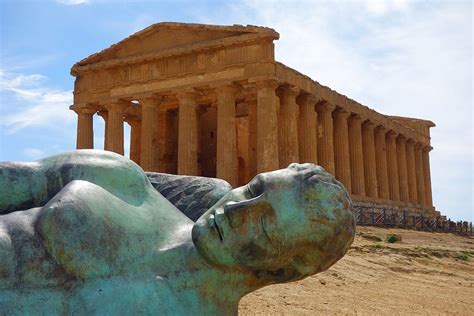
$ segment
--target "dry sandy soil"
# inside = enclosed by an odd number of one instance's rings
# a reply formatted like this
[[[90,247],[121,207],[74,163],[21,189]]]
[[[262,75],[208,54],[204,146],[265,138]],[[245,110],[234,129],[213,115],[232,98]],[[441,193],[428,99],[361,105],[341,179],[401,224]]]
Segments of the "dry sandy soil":
[[[411,230],[364,227],[358,226],[355,240],[347,255],[327,271],[297,282],[266,287],[250,294],[243,298],[239,307],[239,315],[313,315],[317,314],[402,315],[425,314],[438,315],[443,314],[474,315],[474,238],[462,237],[451,234],[422,232]],[[402,241],[394,243],[387,242],[386,237],[391,234],[401,235]]]

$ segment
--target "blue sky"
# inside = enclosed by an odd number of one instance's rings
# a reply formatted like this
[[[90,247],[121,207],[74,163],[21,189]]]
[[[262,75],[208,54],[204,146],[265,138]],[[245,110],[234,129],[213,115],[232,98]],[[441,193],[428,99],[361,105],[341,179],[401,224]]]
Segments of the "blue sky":
[[[434,205],[444,214],[453,219],[474,220],[473,179],[473,97],[472,30],[473,8],[470,1],[423,1],[387,0],[329,1],[168,1],[55,0],[0,0],[0,160],[34,160],[56,153],[74,149],[75,143],[76,116],[67,108],[72,102],[73,77],[69,75],[70,68],[76,62],[153,23],[167,21],[219,24],[248,24],[272,27],[280,33],[280,40],[275,42],[277,60],[384,114],[424,118],[434,121],[437,126],[432,129],[432,143],[431,162]],[[103,141],[103,124],[100,119],[95,119],[96,146],[101,148]]]

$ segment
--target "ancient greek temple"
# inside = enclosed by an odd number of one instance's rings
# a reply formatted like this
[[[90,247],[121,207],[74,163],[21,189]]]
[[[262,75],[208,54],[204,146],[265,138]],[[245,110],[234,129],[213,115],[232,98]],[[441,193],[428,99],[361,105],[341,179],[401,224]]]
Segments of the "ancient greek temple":
[[[71,73],[75,78],[74,103],[70,108],[78,114],[77,148],[94,148],[93,120],[96,113],[105,121],[105,149],[124,155],[124,122],[130,125],[130,157],[145,170],[187,175],[198,175],[223,178],[235,186],[248,182],[255,174],[288,166],[292,162],[309,162],[321,165],[343,183],[351,194],[355,204],[406,209],[434,216],[440,214],[433,208],[429,158],[430,147],[430,127],[436,126],[429,120],[384,115],[353,100],[276,61],[274,56],[274,42],[280,35],[271,28],[251,26],[222,26],[176,23],[158,23],[138,32],[102,51],[86,58],[72,66]]]

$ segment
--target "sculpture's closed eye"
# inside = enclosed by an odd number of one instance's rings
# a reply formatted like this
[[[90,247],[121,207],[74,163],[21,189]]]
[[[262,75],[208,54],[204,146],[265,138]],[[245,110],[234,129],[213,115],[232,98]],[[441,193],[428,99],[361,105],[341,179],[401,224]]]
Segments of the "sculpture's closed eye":
[[[264,193],[264,187],[262,179],[259,177],[255,177],[247,186],[247,190],[250,194],[251,197],[257,197]]]

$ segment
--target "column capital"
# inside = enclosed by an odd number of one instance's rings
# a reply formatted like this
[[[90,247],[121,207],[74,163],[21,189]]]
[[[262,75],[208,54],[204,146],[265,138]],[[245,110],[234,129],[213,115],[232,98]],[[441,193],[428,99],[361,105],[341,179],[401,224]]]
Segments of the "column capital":
[[[417,142],[415,142],[415,149],[420,150],[424,147],[424,144]]]
[[[375,129],[375,133],[381,133],[385,134],[387,131],[387,130],[384,126],[380,125],[378,125]]]
[[[320,101],[315,95],[308,93],[302,93],[304,94],[299,94],[299,95],[296,100],[299,105],[304,105],[309,103],[311,105],[316,105],[316,103]]]
[[[104,104],[103,107],[108,111],[114,111],[121,110],[125,110],[126,106],[128,106],[128,103],[121,100],[116,100],[118,101],[113,101],[109,103]]]
[[[358,114],[354,114],[354,112],[349,118],[350,122],[358,125],[362,125],[363,121],[364,121],[362,117]]]
[[[266,88],[271,89],[277,89],[281,83],[279,80],[273,79],[267,79],[265,80],[256,80],[255,83],[257,89],[262,89]]]
[[[373,131],[375,129],[376,125],[372,122],[369,120],[367,120],[362,123],[362,128],[369,131]]]
[[[144,107],[154,107],[158,105],[163,101],[164,97],[165,96],[159,95],[147,95],[149,96],[144,96],[137,98],[139,102],[140,105]]]
[[[176,95],[176,96],[179,102],[195,102],[196,100],[196,99],[201,95],[193,90],[189,90],[185,89],[187,90],[179,91]]]
[[[396,141],[400,143],[405,143],[407,140],[406,136],[405,136],[402,134],[398,134]]]
[[[225,94],[235,94],[239,89],[238,85],[233,83],[234,82],[226,82],[224,83],[217,84],[215,85],[211,85],[211,89],[212,87],[218,95]]]
[[[283,95],[288,96],[292,96],[297,97],[300,93],[300,89],[294,86],[286,84],[278,87],[277,94],[283,96]]]
[[[327,101],[323,103],[317,105],[317,110],[321,111],[322,112],[331,112],[335,110],[336,106],[333,104]]]
[[[392,140],[392,139],[395,140],[397,138],[398,134],[398,133],[392,130],[389,130],[386,135],[387,135],[388,138]]]
[[[78,114],[93,114],[97,112],[98,110],[98,106],[94,104],[74,104],[69,107],[69,108]]]
[[[433,150],[433,147],[429,145],[425,145],[422,147],[422,151],[425,152],[431,152],[429,151]]]
[[[412,145],[414,146],[416,142],[416,141],[411,138],[407,138],[406,143],[408,145]]]
[[[351,112],[349,112],[342,108],[338,108],[337,110],[332,113],[337,117],[344,119],[348,119],[351,114]]]

